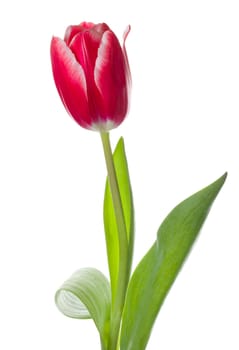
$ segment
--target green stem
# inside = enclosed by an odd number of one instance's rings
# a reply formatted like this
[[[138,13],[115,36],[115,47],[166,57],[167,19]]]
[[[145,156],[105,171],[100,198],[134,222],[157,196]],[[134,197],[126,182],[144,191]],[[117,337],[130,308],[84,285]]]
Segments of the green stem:
[[[128,283],[129,275],[129,261],[128,242],[126,226],[124,216],[120,194],[112,153],[109,136],[109,132],[101,132],[101,136],[104,152],[107,170],[108,174],[108,178],[114,209],[118,231],[119,249],[119,267],[117,284],[115,300],[112,306],[112,311],[110,333],[109,346],[108,350],[116,350],[118,346],[118,340],[120,329],[122,313],[125,300],[125,296]]]

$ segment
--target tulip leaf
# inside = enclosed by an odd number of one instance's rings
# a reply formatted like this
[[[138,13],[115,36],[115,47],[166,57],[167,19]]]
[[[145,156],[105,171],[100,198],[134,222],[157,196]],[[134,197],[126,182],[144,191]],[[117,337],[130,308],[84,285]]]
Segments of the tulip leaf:
[[[124,216],[127,232],[128,240],[129,270],[131,265],[133,248],[134,224],[133,202],[130,182],[127,161],[125,151],[123,138],[120,138],[114,152],[113,157],[116,174],[121,200]],[[107,178],[106,183],[104,202],[104,222],[106,242],[109,268],[111,283],[112,299],[112,303],[114,303],[117,285],[119,264],[119,250],[118,231],[110,187]]]
[[[74,273],[68,280],[64,282],[60,289],[56,293],[55,299],[58,309],[65,315],[72,318],[83,319],[87,319],[91,318],[93,319],[98,330],[101,338],[102,349],[107,349],[107,345],[109,332],[109,328],[111,304],[111,296],[109,283],[106,277],[99,271],[93,268],[82,268]]]
[[[147,344],[153,324],[165,298],[190,250],[206,218],[210,208],[213,202],[221,188],[226,178],[226,174],[213,183],[177,205],[166,218],[158,230],[157,239],[151,248],[141,261],[135,270],[129,284],[123,316],[121,338],[121,348],[124,350],[144,350]]]

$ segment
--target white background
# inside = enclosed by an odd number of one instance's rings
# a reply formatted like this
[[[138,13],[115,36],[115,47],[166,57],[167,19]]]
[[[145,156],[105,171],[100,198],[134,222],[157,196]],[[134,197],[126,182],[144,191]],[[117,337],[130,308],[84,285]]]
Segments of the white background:
[[[136,225],[135,266],[154,241],[159,224],[165,216],[178,202],[212,182],[228,170],[230,176],[216,201],[194,249],[163,306],[153,330],[147,350],[170,350],[174,349],[195,350],[223,349],[238,350],[239,296],[239,203],[239,125],[239,94],[239,13],[237,0],[164,0],[158,1],[56,0],[50,1],[9,0],[0,4],[1,47],[0,64],[0,313],[1,326],[0,348],[6,350],[99,349],[98,337],[92,321],[71,320],[60,314],[54,304],[54,292],[69,275],[80,267],[91,266],[97,267],[107,274],[102,218],[102,205],[105,171],[99,135],[81,128],[67,115],[56,92],[50,67],[49,46],[52,35],[63,37],[65,28],[70,24],[77,24],[84,20],[96,22],[106,21],[120,38],[126,26],[131,23],[132,29],[127,41],[127,46],[133,79],[132,99],[130,112],[125,122],[110,135],[114,146],[119,136],[124,135],[135,201]]]

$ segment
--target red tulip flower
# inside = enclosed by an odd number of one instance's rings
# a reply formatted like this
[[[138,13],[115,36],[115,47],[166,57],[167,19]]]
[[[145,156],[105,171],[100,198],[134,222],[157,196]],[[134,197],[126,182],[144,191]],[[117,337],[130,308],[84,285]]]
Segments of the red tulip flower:
[[[64,40],[53,36],[51,43],[51,59],[54,78],[56,86],[62,101],[67,111],[75,120],[81,126],[88,129],[103,131],[107,131],[119,125],[124,119],[127,113],[129,101],[129,94],[131,78],[125,46],[125,41],[131,27],[128,27],[125,33],[122,47],[115,35],[105,23],[97,24],[83,22],[79,25],[67,27]]]

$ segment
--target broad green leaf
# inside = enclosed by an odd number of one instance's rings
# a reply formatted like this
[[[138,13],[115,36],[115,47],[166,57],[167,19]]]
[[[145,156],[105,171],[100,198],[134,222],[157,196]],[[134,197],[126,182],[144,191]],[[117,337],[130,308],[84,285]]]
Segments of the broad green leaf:
[[[134,223],[133,202],[130,182],[123,138],[120,138],[113,155],[114,162],[116,173],[122,204],[128,237],[129,247],[129,264],[131,265],[133,247]],[[106,242],[109,268],[110,274],[112,293],[112,300],[114,301],[117,285],[119,262],[119,250],[118,233],[111,193],[108,181],[107,179],[106,184],[104,202],[104,222]]]
[[[56,304],[60,311],[65,315],[72,318],[85,319],[92,318],[99,332],[103,349],[107,349],[107,343],[109,327],[111,304],[111,296],[109,283],[105,276],[99,271],[93,268],[82,268],[74,273],[68,280],[64,282],[60,289],[57,291],[55,296]]]
[[[139,264],[134,272],[130,282],[126,298],[126,303],[123,316],[121,339],[121,350],[144,350],[147,344],[153,324],[163,302],[180,269],[192,246],[206,218],[210,208],[225,180],[226,174],[211,185],[198,192],[182,202],[176,207],[172,211],[166,218],[158,230],[157,240]]]

